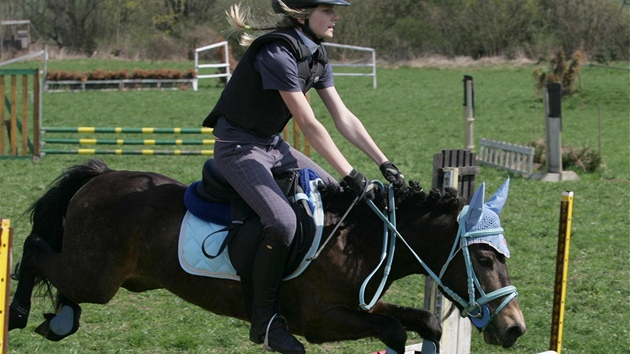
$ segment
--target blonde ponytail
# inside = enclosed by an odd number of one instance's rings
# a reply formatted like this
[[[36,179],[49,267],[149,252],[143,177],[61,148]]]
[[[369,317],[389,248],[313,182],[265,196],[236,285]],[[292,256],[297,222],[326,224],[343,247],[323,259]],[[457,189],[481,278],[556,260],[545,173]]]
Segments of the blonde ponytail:
[[[295,25],[292,19],[306,19],[312,14],[313,9],[299,10],[289,9],[282,1],[278,1],[287,14],[272,14],[276,19],[275,23],[271,21],[261,22],[251,17],[251,10],[248,8],[244,8],[239,4],[235,4],[231,6],[229,11],[226,11],[227,19],[229,24],[228,31],[228,36],[236,33],[240,33],[239,44],[246,47],[250,45],[256,38],[264,33],[256,35],[251,34],[250,31],[267,32],[280,29],[293,28]]]

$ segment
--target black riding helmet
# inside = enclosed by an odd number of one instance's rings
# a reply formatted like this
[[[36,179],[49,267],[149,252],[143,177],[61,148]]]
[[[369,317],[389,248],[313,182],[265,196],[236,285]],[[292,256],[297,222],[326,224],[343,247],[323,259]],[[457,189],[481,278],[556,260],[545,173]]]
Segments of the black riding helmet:
[[[292,9],[297,9],[314,8],[320,5],[327,5],[348,6],[352,5],[348,1],[340,0],[281,0],[288,7]],[[293,24],[302,28],[303,32],[312,39],[315,43],[320,44],[322,40],[315,35],[310,28],[308,19],[305,20],[304,24],[300,24],[295,18],[291,17],[290,18]],[[272,7],[275,13],[285,14],[285,12],[279,2],[279,0],[272,0]]]
[[[282,2],[288,7],[294,9],[307,8],[316,7],[320,5],[327,5],[348,6],[352,5],[348,1],[340,0],[283,0]],[[284,13],[284,11],[280,5],[279,0],[272,0],[272,7],[275,13]]]

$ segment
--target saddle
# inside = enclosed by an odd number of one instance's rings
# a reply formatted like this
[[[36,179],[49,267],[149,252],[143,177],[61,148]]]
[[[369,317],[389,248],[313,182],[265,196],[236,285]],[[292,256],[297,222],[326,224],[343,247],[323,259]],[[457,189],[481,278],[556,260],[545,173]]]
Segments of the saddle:
[[[233,188],[218,169],[215,161],[212,157],[204,165],[202,171],[202,179],[190,185],[186,192],[185,203],[188,210],[197,217],[221,225],[225,225],[223,231],[228,230],[228,235],[216,255],[205,254],[210,258],[216,257],[227,248],[231,262],[238,274],[242,277],[247,277],[251,275],[252,261],[261,241],[264,230],[259,217],[247,204]],[[307,199],[302,197],[305,193],[299,179],[313,179],[318,176],[304,176],[310,173],[314,175],[314,171],[306,170],[293,170],[276,177],[277,182],[296,212],[298,226],[296,232],[285,274],[290,274],[296,270],[311,246],[316,231],[316,227],[311,208]],[[214,235],[210,234],[208,238]]]

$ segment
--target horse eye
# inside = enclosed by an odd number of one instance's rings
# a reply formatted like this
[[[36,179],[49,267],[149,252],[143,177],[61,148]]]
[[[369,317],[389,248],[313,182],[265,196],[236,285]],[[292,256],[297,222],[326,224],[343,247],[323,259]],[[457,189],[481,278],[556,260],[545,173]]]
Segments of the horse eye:
[[[478,263],[482,266],[486,267],[490,267],[492,264],[492,260],[488,257],[479,257],[478,259]]]

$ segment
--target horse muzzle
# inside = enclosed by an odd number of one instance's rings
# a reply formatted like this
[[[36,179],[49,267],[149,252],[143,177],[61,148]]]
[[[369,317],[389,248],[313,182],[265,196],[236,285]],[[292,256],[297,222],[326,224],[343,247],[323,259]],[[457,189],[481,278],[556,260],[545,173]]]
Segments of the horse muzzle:
[[[525,322],[517,302],[514,298],[512,302],[501,311],[486,328],[482,329],[484,340],[487,344],[501,346],[504,348],[511,348],[526,331],[526,327]]]

